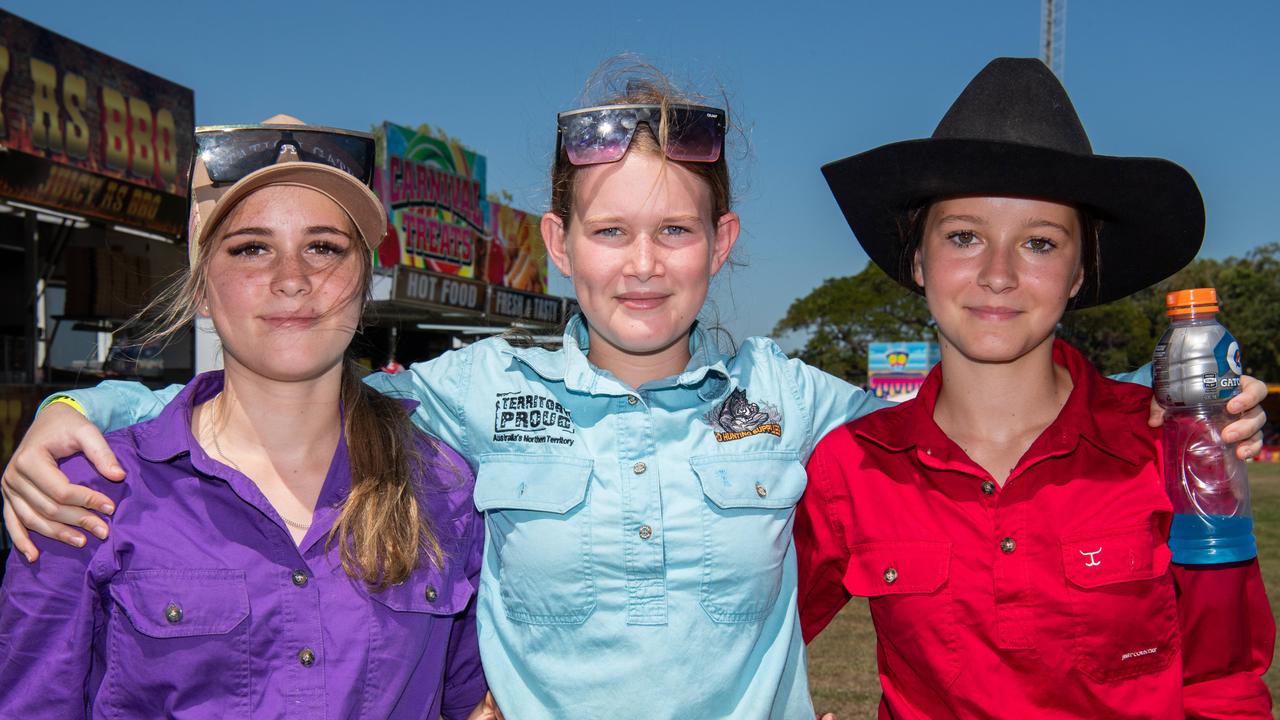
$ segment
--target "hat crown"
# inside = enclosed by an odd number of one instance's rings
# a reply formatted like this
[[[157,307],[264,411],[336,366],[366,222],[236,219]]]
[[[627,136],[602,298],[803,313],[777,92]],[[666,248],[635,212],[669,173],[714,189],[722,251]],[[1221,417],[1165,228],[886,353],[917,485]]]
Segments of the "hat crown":
[[[933,139],[965,139],[994,141],[1041,147],[1081,155],[1092,155],[1092,147],[1074,107],[1062,84],[1042,61],[1032,58],[997,58],[989,63],[967,86],[945,114],[932,135]]]

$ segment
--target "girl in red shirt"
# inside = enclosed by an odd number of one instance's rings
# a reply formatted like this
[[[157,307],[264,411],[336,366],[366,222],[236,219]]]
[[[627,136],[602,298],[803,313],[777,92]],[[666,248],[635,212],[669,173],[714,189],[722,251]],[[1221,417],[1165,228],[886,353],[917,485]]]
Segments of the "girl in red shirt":
[[[801,616],[807,641],[819,633],[851,596],[868,597],[876,629],[882,718],[1102,718],[1270,717],[1270,698],[1261,678],[1270,662],[1276,631],[1256,561],[1205,567],[1171,566],[1167,538],[1172,512],[1163,487],[1159,431],[1147,427],[1150,389],[1106,380],[1072,347],[1054,337],[1063,310],[1118,299],[1171,275],[1195,257],[1204,231],[1204,208],[1198,189],[1187,171],[1167,160],[1095,156],[1064,88],[1039,60],[1004,58],[988,64],[957,99],[930,139],[891,144],[829,165],[823,170],[850,224],[869,257],[906,286],[924,294],[937,324],[941,358],[915,399],[836,429],[820,443],[809,461],[809,486],[796,517]]]

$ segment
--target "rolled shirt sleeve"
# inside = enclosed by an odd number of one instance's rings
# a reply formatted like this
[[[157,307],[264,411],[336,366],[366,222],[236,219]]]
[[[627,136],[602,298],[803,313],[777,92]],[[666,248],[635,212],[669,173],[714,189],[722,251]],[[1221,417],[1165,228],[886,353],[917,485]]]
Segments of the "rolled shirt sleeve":
[[[829,462],[834,453],[852,450],[847,445],[841,446],[842,436],[837,432],[820,442],[808,462],[808,484],[805,493],[797,507],[794,532],[798,566],[798,604],[804,640],[807,644],[824,629],[847,603],[850,597],[843,588],[843,578],[849,557],[848,534],[842,525],[842,518],[853,516],[840,464]]]
[[[151,390],[141,383],[132,381],[105,381],[94,387],[60,392],[46,398],[41,405],[41,411],[56,397],[71,397],[83,407],[89,420],[103,432],[118,430],[143,421],[155,418],[165,406],[183,389],[184,385],[171,385],[159,390]]]
[[[1178,596],[1178,615],[1183,647],[1184,708],[1187,718],[1271,718],[1271,698],[1262,676],[1270,666],[1275,642],[1276,628],[1256,558],[1247,562],[1206,566],[1171,565]]]

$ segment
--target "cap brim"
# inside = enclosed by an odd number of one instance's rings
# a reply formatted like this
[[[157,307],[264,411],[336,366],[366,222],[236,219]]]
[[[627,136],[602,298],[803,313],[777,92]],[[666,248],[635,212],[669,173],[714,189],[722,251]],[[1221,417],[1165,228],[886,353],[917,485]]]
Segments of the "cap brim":
[[[918,202],[960,195],[1007,195],[1041,198],[1080,206],[1101,220],[1099,284],[1074,305],[1078,308],[1119,299],[1168,277],[1192,261],[1202,244],[1205,220],[1203,200],[1192,176],[1182,167],[1163,159],[1079,155],[1052,149],[1012,143],[961,139],[922,139],[890,144],[825,165],[822,171],[850,227],[869,257],[899,283],[918,292],[909,275],[904,273],[901,221],[905,212]]]
[[[382,204],[369,187],[347,172],[319,163],[294,161],[278,163],[258,170],[239,180],[218,197],[215,206],[207,218],[200,217],[198,232],[199,236],[191,239],[192,252],[207,239],[210,231],[218,226],[236,204],[253,192],[266,186],[287,185],[309,188],[329,197],[350,217],[358,232],[371,251],[375,251],[387,233],[387,216]]]

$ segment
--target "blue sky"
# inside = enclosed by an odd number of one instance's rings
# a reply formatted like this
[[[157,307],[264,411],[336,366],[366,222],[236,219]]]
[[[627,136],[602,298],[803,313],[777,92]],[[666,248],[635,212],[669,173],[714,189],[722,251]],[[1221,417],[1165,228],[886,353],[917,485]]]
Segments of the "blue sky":
[[[730,149],[744,231],[737,254],[745,264],[719,280],[713,294],[720,320],[738,339],[768,332],[790,304],[826,278],[855,273],[866,263],[819,174],[820,164],[889,142],[928,135],[970,77],[996,55],[1038,55],[1040,4],[1034,0],[969,2],[579,2],[237,2],[73,2],[62,0],[9,0],[6,9],[78,41],[194,89],[198,124],[252,122],[283,111],[317,124],[364,128],[387,119],[411,126],[426,121],[488,157],[488,189],[511,191],[519,207],[540,212],[546,208],[555,112],[574,107],[587,77],[600,62],[618,53],[638,53],[693,89],[728,95],[731,115],[743,130]],[[1098,153],[1168,157],[1186,166],[1199,181],[1209,211],[1204,257],[1225,257],[1280,238],[1274,218],[1280,186],[1280,46],[1273,38],[1280,21],[1280,2],[1076,2],[1068,6],[1065,82]],[[569,293],[568,282],[555,278],[551,291]]]

